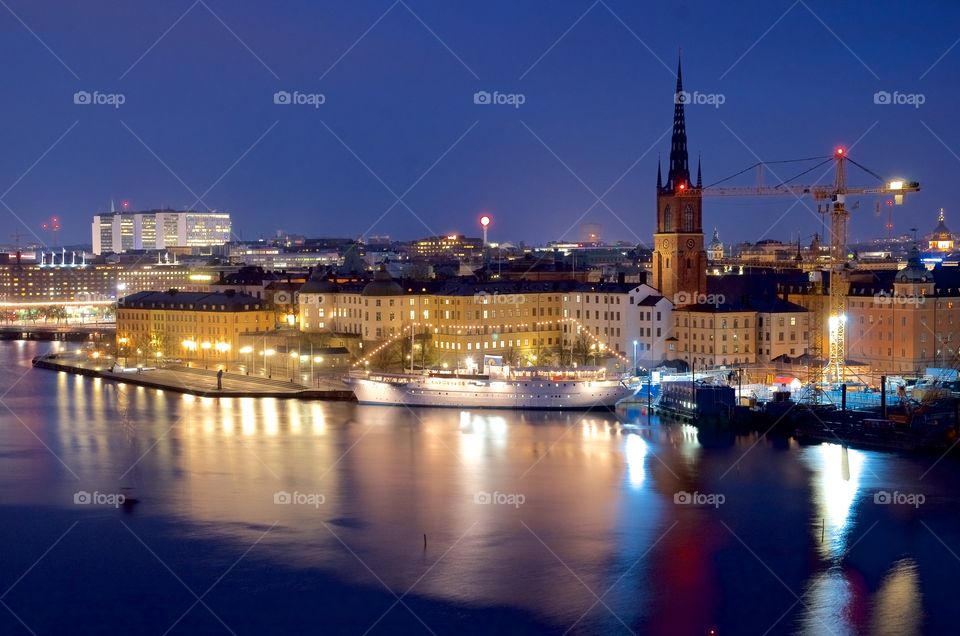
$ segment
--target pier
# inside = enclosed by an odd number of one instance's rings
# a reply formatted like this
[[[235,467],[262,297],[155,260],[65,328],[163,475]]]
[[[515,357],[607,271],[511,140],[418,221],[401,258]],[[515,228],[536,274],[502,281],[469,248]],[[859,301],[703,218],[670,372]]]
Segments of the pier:
[[[312,388],[294,382],[225,372],[218,378],[218,371],[180,366],[167,366],[159,368],[124,368],[120,370],[112,370],[112,363],[104,361],[98,365],[86,360],[77,360],[70,356],[62,354],[50,354],[33,358],[32,363],[35,368],[64,372],[166,391],[209,397],[243,397],[347,401],[356,401],[352,390],[339,387],[339,382],[333,377],[320,388]]]

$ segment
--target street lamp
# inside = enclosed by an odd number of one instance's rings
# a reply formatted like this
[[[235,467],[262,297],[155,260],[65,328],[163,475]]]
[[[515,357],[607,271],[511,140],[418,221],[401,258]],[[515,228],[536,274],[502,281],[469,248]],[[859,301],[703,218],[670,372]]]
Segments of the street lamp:
[[[225,370],[227,366],[227,361],[226,354],[230,351],[232,347],[230,343],[224,342],[217,342],[215,345],[215,349],[223,358],[223,362]]]
[[[638,366],[637,363],[637,353],[638,341],[633,339],[633,359],[634,375],[636,375]]]
[[[207,361],[207,353],[212,347],[211,342],[205,341],[200,344],[202,351],[202,355],[204,364],[204,368],[208,368]]]
[[[128,361],[127,358],[127,351],[126,346],[129,342],[129,339],[126,337],[122,337],[117,340],[119,347],[123,349],[124,366],[126,366]],[[121,353],[118,351],[118,355]]]
[[[267,349],[263,351],[264,359],[264,369],[268,376],[268,377],[272,377],[272,369],[268,365],[269,358],[276,353],[274,349]]]
[[[243,355],[253,354],[253,347],[249,346],[244,346],[239,349],[239,354]],[[247,376],[251,372],[249,366],[252,366],[253,357],[254,356],[250,355],[249,360],[249,365],[247,369]]]
[[[191,339],[186,339],[182,341],[181,346],[185,349],[192,354],[197,351],[197,342]]]

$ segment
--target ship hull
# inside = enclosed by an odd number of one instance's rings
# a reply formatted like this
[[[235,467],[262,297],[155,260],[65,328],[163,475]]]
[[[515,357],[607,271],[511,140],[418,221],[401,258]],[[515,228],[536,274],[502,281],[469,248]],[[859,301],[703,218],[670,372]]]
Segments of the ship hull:
[[[632,390],[619,382],[610,380],[590,381],[506,380],[486,380],[417,378],[386,381],[357,378],[344,379],[353,389],[359,403],[364,404],[497,409],[578,410],[607,408],[612,409],[618,401],[632,394]]]

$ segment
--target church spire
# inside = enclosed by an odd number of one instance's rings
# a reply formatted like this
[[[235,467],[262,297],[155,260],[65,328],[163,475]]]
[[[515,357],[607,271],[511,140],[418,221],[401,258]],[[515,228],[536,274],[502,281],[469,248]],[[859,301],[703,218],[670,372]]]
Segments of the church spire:
[[[675,105],[668,176],[667,181],[667,189],[672,191],[682,185],[687,186],[690,180],[688,160],[684,105],[687,97],[683,90],[682,81],[682,71],[679,57],[678,56],[677,79],[675,98]]]
[[[701,159],[699,153],[698,155],[697,178],[696,188],[702,189],[702,180],[701,163]]]
[[[658,194],[662,189],[662,181],[661,164],[659,154],[658,156],[657,182],[657,188]]]

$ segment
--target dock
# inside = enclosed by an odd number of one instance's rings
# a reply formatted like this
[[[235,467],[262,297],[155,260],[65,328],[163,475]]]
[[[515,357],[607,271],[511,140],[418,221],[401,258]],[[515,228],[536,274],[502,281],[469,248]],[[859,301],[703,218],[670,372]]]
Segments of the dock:
[[[140,371],[127,369],[120,372],[110,370],[109,366],[96,365],[87,361],[80,361],[58,354],[50,354],[33,358],[32,363],[35,368],[44,369],[98,378],[104,380],[172,392],[207,397],[225,397],[238,398],[243,397],[343,401],[357,401],[352,390],[338,387],[339,382],[332,378],[321,387],[313,388],[289,381],[230,373],[222,374],[222,389],[217,389],[217,371],[179,366],[170,366],[159,368],[147,368]]]

